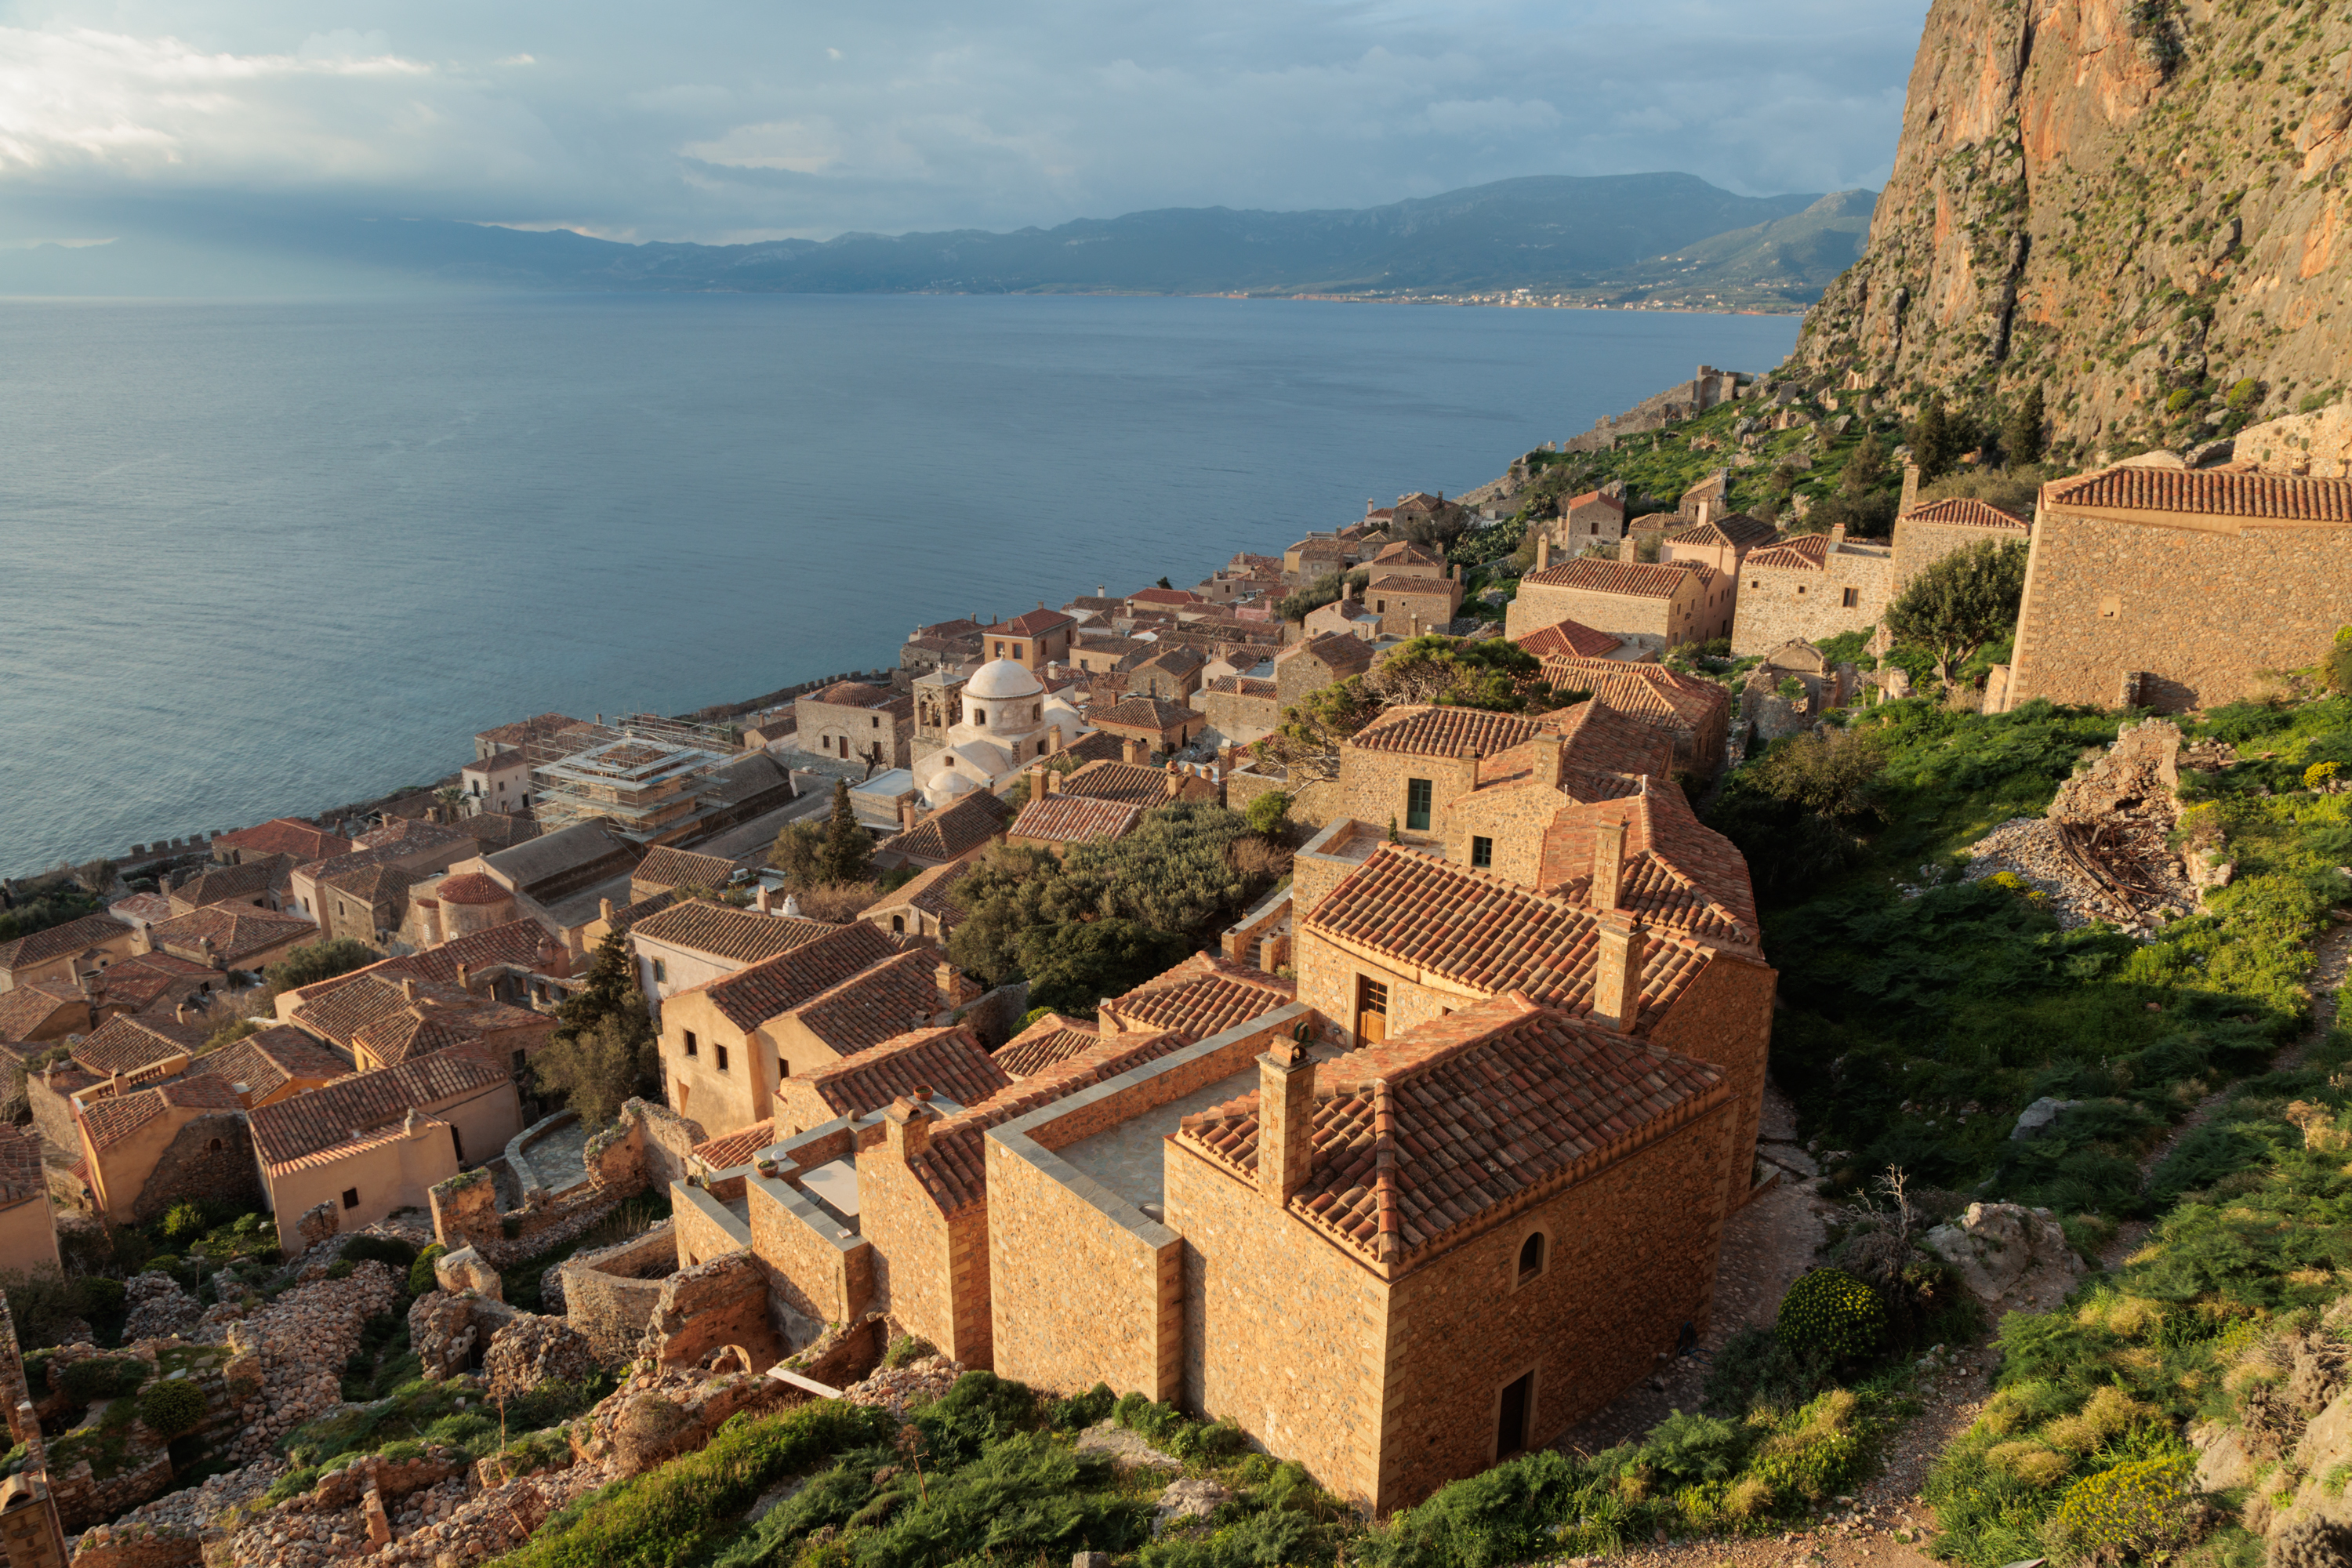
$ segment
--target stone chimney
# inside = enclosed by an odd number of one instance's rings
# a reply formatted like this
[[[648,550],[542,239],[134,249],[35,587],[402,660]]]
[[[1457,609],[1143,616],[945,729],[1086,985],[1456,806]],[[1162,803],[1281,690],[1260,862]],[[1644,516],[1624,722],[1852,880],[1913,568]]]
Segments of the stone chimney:
[[[1916,463],[1906,463],[1898,516],[1907,515],[1917,507],[1921,471]]]
[[[1129,765],[1141,765],[1145,760],[1145,749],[1142,742],[1133,738],[1125,738],[1122,742],[1123,762]]]
[[[1639,1017],[1641,970],[1646,928],[1623,911],[1611,909],[1601,914],[1591,1020],[1622,1032],[1630,1032]]]
[[[611,898],[603,898],[599,900],[600,919],[609,926],[615,913],[615,907]]]
[[[412,1003],[415,1001],[417,996],[417,987],[415,980],[411,976],[403,976],[400,982],[401,990],[404,1000]]]
[[[1304,1043],[1283,1038],[1259,1058],[1261,1072],[1257,1176],[1261,1194],[1279,1205],[1304,1187],[1309,1173],[1312,1157],[1311,1140],[1316,1067]]]
[[[1696,521],[1698,526],[1705,527],[1713,521],[1713,503],[1711,500],[1703,499],[1697,502]]]
[[[1540,784],[1556,786],[1560,781],[1565,738],[1554,730],[1539,730],[1534,737],[1535,756],[1533,776]]]
[[[757,910],[763,915],[772,915],[772,891],[764,882],[759,885],[755,895]]]
[[[900,801],[899,813],[901,831],[912,831],[918,825],[918,806],[914,798],[905,798]]]
[[[1539,531],[1537,542],[1535,568],[1538,571],[1547,570],[1550,563],[1550,543],[1548,533]]]
[[[1165,798],[1174,800],[1180,797],[1182,789],[1183,778],[1178,764],[1171,761],[1165,764]]]
[[[958,999],[960,974],[952,963],[943,961],[935,966],[935,984],[940,1001],[940,1011],[952,1010]]]
[[[152,925],[149,922],[142,921],[140,925],[134,945],[136,952],[142,954],[152,953],[155,950]]]
[[[1845,541],[1846,530],[1845,525],[1842,522],[1832,525],[1829,533],[1830,550],[1832,553],[1841,549]]]
[[[470,992],[470,965],[465,963],[459,963],[457,967],[457,980],[458,987],[461,991]]]
[[[1465,795],[1475,791],[1478,782],[1480,757],[1476,751],[1465,748],[1459,752],[1456,762],[1462,789]]]
[[[206,963],[212,968],[222,969],[226,967],[225,963],[215,950],[215,939],[210,936],[206,936],[201,939],[200,945]]]
[[[1048,727],[1047,737],[1047,747],[1049,754],[1059,752],[1065,749],[1062,735],[1061,726],[1057,723]]]
[[[1619,907],[1622,888],[1626,827],[1623,822],[1603,824],[1596,831],[1590,897],[1592,907],[1599,911],[1613,910]]]
[[[931,1126],[942,1118],[929,1100],[929,1086],[918,1086],[910,1095],[899,1098],[885,1110],[885,1137],[891,1157],[903,1164],[928,1154]]]
[[[1622,563],[1633,563],[1638,562],[1638,542],[1636,537],[1630,531],[1619,542],[1617,558]]]

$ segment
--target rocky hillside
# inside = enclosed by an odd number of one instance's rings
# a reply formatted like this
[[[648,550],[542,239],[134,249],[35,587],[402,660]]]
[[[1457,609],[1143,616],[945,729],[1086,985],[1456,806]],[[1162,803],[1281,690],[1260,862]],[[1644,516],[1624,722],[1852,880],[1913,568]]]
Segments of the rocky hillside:
[[[2352,365],[2352,233],[2347,233],[2347,179],[2352,179],[2352,8],[2328,0],[1935,0],[1915,66],[1893,174],[1877,205],[1865,255],[1828,290],[1801,335],[1795,363],[1833,382],[1911,395],[1934,385],[1982,407],[2035,381],[2046,386],[2053,436],[2084,457],[2191,440],[2329,400]]]

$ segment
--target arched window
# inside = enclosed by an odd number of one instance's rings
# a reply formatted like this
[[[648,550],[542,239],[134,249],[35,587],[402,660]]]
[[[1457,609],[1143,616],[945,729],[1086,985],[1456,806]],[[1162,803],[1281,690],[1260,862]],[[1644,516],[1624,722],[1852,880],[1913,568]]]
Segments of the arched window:
[[[892,930],[894,933],[903,934],[905,931],[904,916],[895,915],[892,918]]]
[[[985,711],[975,707],[972,710],[972,722],[977,725],[985,725],[987,721]]]
[[[208,1152],[217,1153],[223,1152],[225,1148],[225,1142],[221,1138],[215,1137],[209,1140],[207,1145]]]
[[[1537,1278],[1543,1270],[1545,1259],[1546,1237],[1541,1231],[1529,1233],[1523,1242],[1518,1256],[1517,1282],[1523,1285]]]

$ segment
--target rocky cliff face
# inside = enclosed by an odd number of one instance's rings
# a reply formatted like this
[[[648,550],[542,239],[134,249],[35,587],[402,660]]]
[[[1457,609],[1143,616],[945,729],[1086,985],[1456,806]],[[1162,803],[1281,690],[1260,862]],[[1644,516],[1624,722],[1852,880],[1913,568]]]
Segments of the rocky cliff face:
[[[1796,363],[1851,387],[1879,386],[1906,396],[1931,385],[1981,404],[2037,381],[2045,384],[2053,435],[2084,455],[2160,439],[2176,446],[2294,409],[2352,378],[2352,8],[2336,0],[1935,0],[1916,62],[1893,175],[1878,202],[1866,251],[1808,317]]]

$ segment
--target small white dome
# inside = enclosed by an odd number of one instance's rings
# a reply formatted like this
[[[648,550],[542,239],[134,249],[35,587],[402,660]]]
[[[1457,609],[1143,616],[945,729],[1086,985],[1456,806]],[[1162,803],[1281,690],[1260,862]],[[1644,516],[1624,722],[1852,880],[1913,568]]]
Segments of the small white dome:
[[[968,699],[995,701],[1037,696],[1045,690],[1042,684],[1025,666],[1011,659],[999,659],[983,665],[964,688],[963,696]]]

